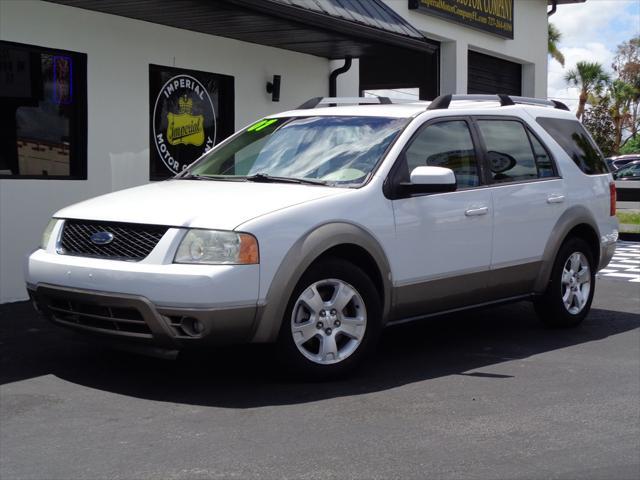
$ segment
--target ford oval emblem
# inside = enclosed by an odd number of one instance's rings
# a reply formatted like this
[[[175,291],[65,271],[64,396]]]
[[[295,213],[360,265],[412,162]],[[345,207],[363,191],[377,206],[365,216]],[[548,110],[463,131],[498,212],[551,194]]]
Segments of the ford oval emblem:
[[[114,236],[111,232],[102,231],[92,234],[90,238],[91,242],[97,245],[106,245],[112,242],[114,238]]]

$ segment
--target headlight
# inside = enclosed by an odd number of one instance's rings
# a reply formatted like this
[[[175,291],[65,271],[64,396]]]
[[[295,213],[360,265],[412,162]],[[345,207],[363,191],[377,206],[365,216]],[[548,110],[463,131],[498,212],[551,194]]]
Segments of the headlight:
[[[251,234],[224,231],[193,229],[188,231],[181,243],[174,259],[174,263],[219,264],[259,264],[258,242]]]
[[[42,235],[40,247],[41,248],[46,250],[53,230],[57,222],[57,219],[51,219],[46,226]]]

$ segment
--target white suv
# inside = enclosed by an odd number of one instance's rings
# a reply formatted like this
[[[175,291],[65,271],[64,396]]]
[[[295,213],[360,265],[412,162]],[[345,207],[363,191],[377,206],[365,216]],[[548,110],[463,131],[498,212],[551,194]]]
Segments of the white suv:
[[[57,324],[127,342],[136,342],[169,350],[227,342],[275,342],[286,364],[307,374],[328,375],[349,371],[371,350],[384,326],[447,312],[513,300],[532,299],[542,321],[553,326],[575,326],[588,314],[594,291],[596,271],[610,262],[618,235],[614,185],[601,153],[576,118],[557,102],[506,96],[444,96],[429,103],[393,104],[387,100],[314,98],[298,109],[265,118],[236,133],[172,179],[98,197],[58,211],[44,233],[42,246],[28,258],[27,287],[38,309]]]

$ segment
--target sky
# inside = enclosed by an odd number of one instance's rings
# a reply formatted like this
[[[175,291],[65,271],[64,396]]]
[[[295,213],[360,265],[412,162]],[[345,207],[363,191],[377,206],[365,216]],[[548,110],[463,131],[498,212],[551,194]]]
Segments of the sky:
[[[557,61],[550,59],[548,69],[548,97],[567,103],[574,111],[577,105],[578,93],[577,88],[569,88],[564,79],[565,74],[579,61],[599,62],[611,73],[611,65],[618,45],[636,35],[640,35],[640,0],[587,0],[587,3],[559,5],[556,13],[548,19],[561,31],[562,37],[559,46],[565,57],[564,69]]]

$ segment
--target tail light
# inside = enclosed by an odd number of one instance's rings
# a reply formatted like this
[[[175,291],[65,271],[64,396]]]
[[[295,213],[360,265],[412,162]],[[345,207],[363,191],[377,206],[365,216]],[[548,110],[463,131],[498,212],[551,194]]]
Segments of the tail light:
[[[610,182],[609,186],[610,194],[610,216],[615,216],[616,214],[616,186],[614,182]]]

